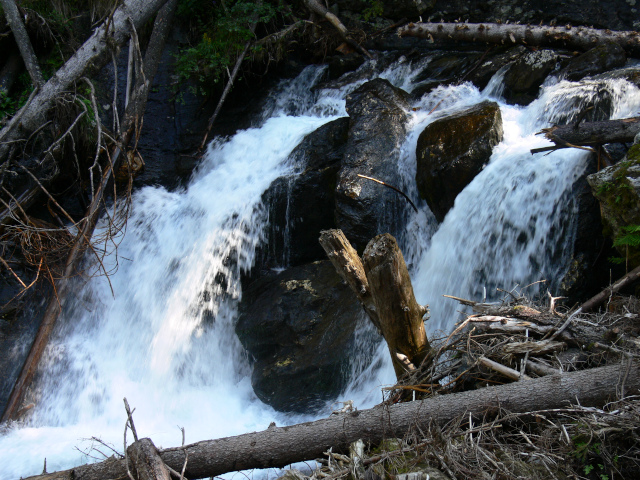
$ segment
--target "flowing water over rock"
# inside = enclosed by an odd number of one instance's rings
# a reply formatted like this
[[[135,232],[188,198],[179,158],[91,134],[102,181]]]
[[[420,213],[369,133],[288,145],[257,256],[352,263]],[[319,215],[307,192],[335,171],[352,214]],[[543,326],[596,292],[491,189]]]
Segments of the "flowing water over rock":
[[[213,142],[187,189],[174,192],[148,186],[136,193],[126,234],[107,267],[119,267],[111,277],[113,297],[105,277],[97,277],[78,285],[77,295],[67,303],[55,340],[51,343],[33,397],[37,405],[24,424],[10,427],[0,438],[0,480],[40,473],[45,456],[49,472],[87,461],[93,435],[121,450],[125,418],[122,397],[127,397],[135,412],[134,417],[139,434],[151,437],[158,446],[177,446],[182,439],[178,426],[185,427],[187,442],[265,429],[271,421],[293,423],[310,417],[279,414],[256,398],[250,386],[250,365],[234,333],[241,270],[250,268],[268,219],[260,198],[273,180],[294,170],[286,158],[306,134],[346,113],[344,97],[363,82],[335,90],[310,91],[321,73],[315,66],[284,86],[269,104],[261,126],[240,132],[230,139]],[[404,188],[421,210],[409,216],[401,243],[412,268],[417,298],[432,307],[430,330],[451,328],[457,306],[441,298],[442,293],[479,299],[483,292],[548,278],[552,287],[566,270],[574,230],[571,187],[585,168],[585,153],[567,150],[533,157],[528,151],[545,143],[533,133],[561,118],[572,118],[599,91],[587,82],[579,85],[565,82],[546,87],[540,98],[527,107],[507,106],[497,95],[498,78],[482,92],[469,84],[437,88],[414,104],[409,135],[399,149]],[[415,188],[415,148],[418,135],[429,122],[487,99],[501,103],[505,139],[496,147],[488,164],[461,193],[439,227]],[[352,399],[360,409],[380,401],[380,385],[393,382],[394,375],[384,346],[365,341],[358,349],[377,352],[372,363],[354,362],[353,380],[341,399]],[[616,118],[638,113],[640,92],[622,80],[606,80]],[[402,59],[380,75],[398,86],[411,91],[414,73]],[[371,338],[370,327],[356,332],[356,340]]]

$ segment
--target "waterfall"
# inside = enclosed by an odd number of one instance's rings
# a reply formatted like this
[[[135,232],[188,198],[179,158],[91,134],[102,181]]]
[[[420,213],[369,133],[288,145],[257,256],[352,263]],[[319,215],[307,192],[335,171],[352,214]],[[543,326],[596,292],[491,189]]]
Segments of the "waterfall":
[[[76,294],[67,300],[55,337],[49,345],[35,389],[36,406],[24,425],[9,425],[0,438],[0,480],[40,473],[46,456],[48,471],[60,470],[101,456],[92,446],[110,454],[93,436],[121,451],[125,418],[122,397],[136,409],[134,417],[139,434],[151,437],[158,446],[176,446],[182,441],[179,427],[185,427],[187,443],[264,429],[273,421],[283,425],[310,418],[278,413],[255,398],[249,380],[250,365],[234,333],[241,270],[249,269],[268,220],[261,196],[273,180],[294,170],[286,159],[303,137],[325,123],[346,114],[344,97],[359,84],[331,90],[311,90],[322,72],[311,66],[295,79],[283,83],[268,102],[258,126],[212,143],[187,188],[171,192],[159,187],[145,187],[135,194],[126,233],[106,260],[114,293],[103,276],[78,281]],[[561,117],[578,113],[581,99],[597,93],[588,82],[547,85],[540,98],[527,107],[510,107],[501,100],[494,82],[482,92],[469,84],[440,87],[415,102],[410,133],[400,149],[404,188],[421,210],[410,216],[401,243],[411,269],[418,301],[432,304],[433,329],[451,327],[457,306],[441,300],[442,293],[478,299],[483,289],[510,288],[517,282],[557,279],[566,270],[572,232],[571,209],[562,208],[572,185],[585,168],[585,154],[569,150],[531,156],[529,150],[545,142],[534,133]],[[488,98],[501,103],[505,135],[486,167],[459,196],[442,224],[438,225],[415,188],[415,147],[419,133],[433,120]],[[355,361],[353,380],[343,395],[363,409],[380,401],[380,384],[393,382],[393,371],[384,345],[379,345],[373,362],[365,365]],[[621,80],[603,80],[613,93],[614,117],[637,113],[640,97],[638,89]],[[410,91],[416,70],[403,58],[379,75]],[[370,326],[357,332],[369,350]]]

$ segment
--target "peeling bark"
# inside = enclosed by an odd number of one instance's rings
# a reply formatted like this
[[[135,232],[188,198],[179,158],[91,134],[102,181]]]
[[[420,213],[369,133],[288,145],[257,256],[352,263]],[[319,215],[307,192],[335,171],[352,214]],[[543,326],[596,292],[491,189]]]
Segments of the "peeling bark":
[[[620,31],[602,30],[584,27],[560,26],[540,26],[509,24],[496,24],[486,23],[482,24],[460,23],[411,23],[397,30],[399,36],[412,36],[431,40],[438,39],[445,39],[469,42],[484,42],[498,44],[522,44],[532,46],[564,47],[573,49],[588,50],[599,44],[610,42],[614,42],[621,46],[627,53],[636,57],[640,57],[640,33],[633,31]]]

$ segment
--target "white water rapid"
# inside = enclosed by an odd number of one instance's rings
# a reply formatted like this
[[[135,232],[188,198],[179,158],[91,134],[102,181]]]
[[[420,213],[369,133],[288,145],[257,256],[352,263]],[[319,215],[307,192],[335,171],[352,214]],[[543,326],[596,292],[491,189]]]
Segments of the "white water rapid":
[[[182,426],[189,442],[265,429],[272,420],[281,425],[304,419],[275,412],[256,398],[250,386],[250,366],[234,333],[240,269],[250,268],[267,220],[260,196],[274,179],[293,170],[286,157],[305,135],[327,122],[346,114],[344,96],[358,85],[312,93],[311,89],[321,70],[309,67],[297,79],[285,83],[269,103],[262,125],[213,142],[187,188],[173,192],[149,186],[135,193],[126,235],[108,261],[119,269],[111,276],[113,297],[105,277],[94,277],[78,287],[76,296],[68,302],[45,361],[43,377],[36,387],[36,407],[25,424],[9,426],[0,436],[0,480],[11,480],[41,472],[45,456],[49,472],[94,460],[84,452],[100,457],[92,445],[109,454],[105,447],[90,439],[95,436],[122,452],[124,421],[123,396],[134,408],[137,431],[164,447],[180,445]],[[457,306],[442,300],[442,293],[478,299],[485,287],[489,291],[543,279],[558,279],[566,268],[573,226],[564,202],[573,183],[586,166],[582,152],[564,150],[547,155],[530,155],[529,150],[545,143],[533,134],[571,112],[576,113],[605,85],[612,93],[615,118],[639,113],[640,91],[622,80],[564,82],[547,86],[539,99],[525,108],[508,106],[499,99],[498,78],[483,92],[468,84],[437,88],[414,105],[411,134],[400,148],[405,180],[404,188],[420,207],[420,213],[412,216],[401,240],[413,273],[418,300],[432,305],[433,329],[451,327]],[[419,133],[432,120],[488,98],[500,102],[506,135],[484,170],[464,190],[439,228],[424,202],[418,202],[415,184],[415,147]],[[393,382],[393,372],[382,344],[372,365],[360,365],[342,399],[353,399],[361,409],[380,401],[380,385]],[[402,59],[380,75],[410,92],[416,70]]]

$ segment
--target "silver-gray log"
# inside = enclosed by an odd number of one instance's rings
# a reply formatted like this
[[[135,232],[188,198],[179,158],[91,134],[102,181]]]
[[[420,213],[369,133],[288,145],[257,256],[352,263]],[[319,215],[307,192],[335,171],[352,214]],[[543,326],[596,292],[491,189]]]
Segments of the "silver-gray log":
[[[532,380],[436,397],[428,399],[342,414],[311,422],[285,427],[272,427],[263,431],[237,436],[199,442],[182,447],[170,448],[159,451],[164,464],[179,472],[188,453],[188,463],[185,475],[190,479],[210,477],[233,471],[258,468],[282,467],[292,463],[321,457],[326,450],[333,447],[334,451],[347,450],[350,443],[359,439],[374,444],[387,437],[400,437],[413,428],[427,426],[432,422],[441,425],[461,415],[481,415],[492,412],[507,411],[518,413],[566,407],[572,402],[579,402],[583,406],[601,406],[615,397],[623,385],[626,395],[640,394],[640,371],[638,363],[624,364],[548,376]],[[101,463],[81,466],[67,471],[32,477],[26,480],[97,480],[123,478],[127,476],[123,460],[112,459]]]

